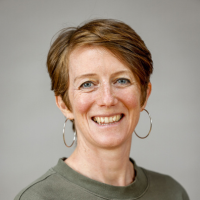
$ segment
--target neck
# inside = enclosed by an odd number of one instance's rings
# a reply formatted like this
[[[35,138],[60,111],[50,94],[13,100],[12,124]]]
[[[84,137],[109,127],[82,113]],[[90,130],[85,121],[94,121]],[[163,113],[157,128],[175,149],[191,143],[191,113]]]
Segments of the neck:
[[[129,159],[130,149],[130,144],[123,145],[123,147],[119,147],[111,149],[105,149],[89,146],[83,142],[80,144],[78,143],[76,148],[72,155],[65,161],[71,168],[83,175],[97,181],[102,182],[106,184],[117,186],[125,186],[130,184],[134,179],[134,168],[132,164]]]

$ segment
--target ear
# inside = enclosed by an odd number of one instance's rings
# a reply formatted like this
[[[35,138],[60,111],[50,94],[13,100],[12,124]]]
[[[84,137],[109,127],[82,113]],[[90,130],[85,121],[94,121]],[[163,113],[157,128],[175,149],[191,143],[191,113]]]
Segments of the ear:
[[[60,96],[55,96],[55,98],[56,104],[66,118],[72,120],[74,119],[74,115],[73,115],[72,111],[69,110]]]
[[[141,108],[141,110],[142,112],[145,108],[147,104],[147,102],[152,90],[152,85],[150,81],[148,84],[146,99],[144,104]]]

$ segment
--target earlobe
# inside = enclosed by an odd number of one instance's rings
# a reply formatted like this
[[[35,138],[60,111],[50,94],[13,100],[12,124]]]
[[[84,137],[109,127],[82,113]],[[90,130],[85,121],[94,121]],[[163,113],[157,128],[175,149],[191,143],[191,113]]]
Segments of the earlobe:
[[[150,81],[148,84],[146,99],[144,104],[141,108],[141,112],[142,111],[145,109],[147,102],[152,90],[152,85]]]
[[[64,101],[63,101],[61,96],[55,96],[55,99],[57,107],[59,108],[65,117],[71,120],[74,119],[73,113],[71,112],[65,104]]]

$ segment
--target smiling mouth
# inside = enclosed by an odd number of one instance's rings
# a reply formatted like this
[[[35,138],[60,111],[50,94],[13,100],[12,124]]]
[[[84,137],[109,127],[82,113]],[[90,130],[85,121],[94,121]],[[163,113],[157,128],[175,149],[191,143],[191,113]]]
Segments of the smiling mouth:
[[[92,120],[96,123],[100,125],[107,125],[112,124],[118,122],[122,119],[124,115],[122,114],[118,114],[120,115],[116,115],[108,117],[93,117]]]

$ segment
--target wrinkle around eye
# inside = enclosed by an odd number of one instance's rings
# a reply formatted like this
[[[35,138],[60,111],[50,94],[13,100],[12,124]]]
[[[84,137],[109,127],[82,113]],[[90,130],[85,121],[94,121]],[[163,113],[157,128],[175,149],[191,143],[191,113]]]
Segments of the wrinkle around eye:
[[[81,85],[79,88],[80,91],[87,92],[91,92],[97,89],[97,85],[95,83],[88,81],[82,84]],[[89,84],[90,85],[85,85],[85,84]]]
[[[80,89],[78,90],[84,93],[89,93],[97,90],[97,87],[92,87],[94,88],[82,89]]]

